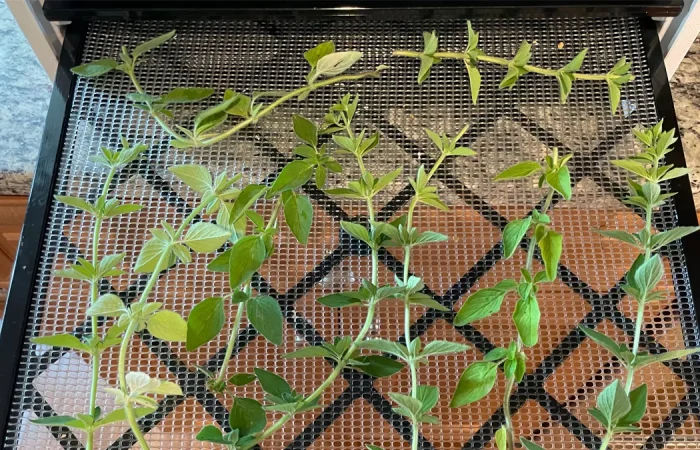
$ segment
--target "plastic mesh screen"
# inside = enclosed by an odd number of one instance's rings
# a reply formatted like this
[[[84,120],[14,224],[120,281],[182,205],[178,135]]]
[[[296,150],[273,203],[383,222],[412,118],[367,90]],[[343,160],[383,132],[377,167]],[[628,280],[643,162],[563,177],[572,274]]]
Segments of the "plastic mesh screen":
[[[523,39],[534,41],[534,64],[559,68],[582,48],[590,48],[584,71],[604,73],[622,56],[630,58],[637,78],[622,90],[622,114],[611,116],[604,84],[577,81],[567,105],[559,105],[556,81],[529,74],[511,91],[497,89],[503,69],[484,66],[480,104],[472,106],[466,70],[457,60],[435,66],[428,82],[416,85],[417,60],[390,59],[392,49],[422,49],[421,31],[437,29],[442,48],[457,52],[466,47],[464,22],[291,22],[285,23],[187,22],[91,23],[82,60],[117,56],[121,44],[130,47],[175,27],[178,38],[150,54],[137,71],[145,89],[155,94],[186,85],[250,91],[290,89],[302,85],[307,68],[302,53],[322,40],[334,39],[338,48],[365,51],[361,69],[389,62],[392,67],[381,79],[324,88],[300,103],[291,102],[233,138],[206,149],[183,152],[168,147],[166,137],[147,115],[129,105],[123,96],[133,89],[123,73],[77,82],[55,194],[95,197],[105,174],[88,159],[101,146],[117,148],[120,134],[152,145],[149,154],[121,171],[110,192],[145,205],[143,211],[105,222],[101,252],[126,252],[125,268],[131,266],[141,245],[160,218],[175,224],[193,207],[197,196],[165,172],[168,165],[190,162],[206,164],[214,171],[243,172],[243,182],[271,180],[297,144],[291,130],[292,111],[320,121],[330,105],[346,91],[362,95],[357,124],[381,132],[381,144],[368,156],[367,165],[376,174],[401,165],[406,176],[438,156],[421,129],[425,126],[452,134],[467,123],[472,125],[463,141],[478,152],[478,157],[450,159],[435,181],[451,212],[419,208],[416,226],[449,235],[449,241],[416,250],[410,270],[425,279],[428,293],[456,311],[470,292],[516,274],[526,255],[520,249],[512,260],[503,261],[500,233],[507,220],[525,216],[545,195],[529,182],[493,183],[495,173],[522,159],[541,160],[551,146],[576,155],[570,163],[575,188],[572,202],[556,202],[551,215],[554,227],[564,234],[564,250],[557,280],[541,292],[542,326],[540,345],[529,351],[528,373],[514,395],[516,433],[551,449],[596,448],[603,432],[585,411],[594,404],[597,393],[622,371],[618,362],[575,329],[578,324],[592,325],[619,339],[631,339],[634,305],[620,293],[619,283],[636,255],[632,249],[592,233],[594,228],[637,230],[644,224],[637,211],[622,205],[626,177],[608,161],[639,151],[629,131],[634,127],[652,125],[657,119],[638,21],[631,19],[510,20],[475,21],[486,53],[509,58]],[[365,214],[356,204],[332,199],[310,186],[316,216],[309,246],[299,246],[284,226],[279,235],[276,252],[256,277],[257,289],[280,300],[287,319],[284,345],[274,348],[245,322],[229,372],[249,372],[256,366],[284,374],[296,389],[309,393],[333,368],[323,360],[280,360],[281,354],[340,335],[355,335],[363,319],[364,309],[330,310],[314,301],[321,294],[354,288],[369,272],[369,259],[363,247],[339,234],[339,221]],[[54,277],[50,274],[89,250],[91,219],[69,207],[53,204],[29,321],[6,446],[15,449],[82,449],[85,435],[64,428],[33,425],[28,421],[35,416],[82,413],[87,410],[90,370],[87,356],[29,344],[30,337],[61,332],[84,333],[88,284]],[[447,404],[461,371],[493,346],[507,344],[515,335],[509,302],[500,314],[467,327],[453,327],[454,313],[414,310],[414,331],[427,339],[443,338],[468,343],[473,347],[466,355],[441,357],[419,371],[422,382],[439,386],[442,396],[437,411],[441,424],[423,426],[423,449],[495,448],[492,436],[502,421],[502,381],[486,399],[470,407],[450,409]],[[387,392],[408,389],[407,374],[376,380],[348,371],[323,395],[324,410],[303,413],[264,443],[263,448],[362,449],[367,442],[389,449],[408,448],[409,423],[392,412]],[[204,424],[226,424],[229,400],[208,392],[194,364],[216,369],[223,357],[229,323],[219,338],[192,354],[144,335],[135,339],[128,367],[180,383],[187,397],[162,399],[158,412],[141,420],[152,449],[212,448],[193,439]],[[642,371],[636,378],[649,384],[649,406],[642,433],[617,438],[613,448],[700,447],[694,361],[680,361]],[[668,270],[663,284],[676,294],[647,308],[642,346],[653,352],[698,344],[698,330],[681,249],[672,245],[666,253]],[[151,297],[185,316],[197,301],[227,291],[227,279],[204,269],[211,255],[196,255],[190,265],[177,265],[163,274]],[[404,212],[410,190],[404,176],[375,201],[382,220]],[[382,303],[370,336],[400,339],[400,305]],[[95,448],[125,449],[138,447],[125,423],[101,429]],[[104,388],[116,384],[116,348],[104,355],[98,403],[106,410],[116,407]],[[102,286],[129,301],[145,286],[145,277],[129,273]],[[380,281],[389,283],[402,268],[400,251],[381,254]],[[330,179],[330,186],[341,186],[358,175],[352,160],[340,158],[347,171]],[[655,227],[660,230],[676,225],[676,213],[670,206],[656,214]],[[197,109],[184,106],[175,109],[176,118],[190,119]],[[236,388],[235,394],[262,397],[258,387]]]

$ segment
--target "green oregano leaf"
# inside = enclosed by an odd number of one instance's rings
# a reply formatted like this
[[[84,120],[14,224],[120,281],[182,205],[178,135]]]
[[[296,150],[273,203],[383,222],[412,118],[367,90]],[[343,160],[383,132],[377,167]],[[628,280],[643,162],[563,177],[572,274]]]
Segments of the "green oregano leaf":
[[[37,344],[71,349],[86,352],[90,352],[91,349],[78,338],[71,334],[57,334],[55,335],[51,335],[32,338],[30,342]]]
[[[205,425],[199,432],[196,436],[197,441],[205,442],[209,442],[224,445],[232,445],[236,443],[225,438],[220,429],[213,425]]]
[[[285,221],[300,244],[306,245],[307,244],[313,219],[313,206],[308,196],[295,194],[292,191],[284,203],[284,215]]]
[[[160,46],[175,36],[176,30],[171,31],[156,37],[139,45],[135,47],[132,53],[132,56],[134,59],[143,54],[156,48]]]
[[[232,376],[228,379],[228,383],[232,384],[236,386],[243,386],[251,383],[257,379],[256,375],[252,374],[244,373],[237,373]]]
[[[496,446],[498,450],[507,450],[507,432],[505,427],[504,425],[499,428],[495,435],[495,438]]]
[[[294,189],[303,185],[310,180],[314,172],[314,164],[308,162],[304,160],[295,160],[292,161],[284,167],[268,191],[267,198],[270,198],[278,193]]]
[[[214,224],[205,222],[198,222],[191,226],[184,239],[184,243],[193,250],[199,252],[211,252],[215,251],[225,243],[231,235],[230,232]]]
[[[628,426],[638,422],[642,419],[646,411],[647,395],[647,384],[642,384],[629,393],[630,409],[628,412],[617,421],[617,426]]]
[[[187,338],[187,324],[181,316],[173,311],[162,310],[157,312],[147,320],[147,328],[150,333],[157,338],[169,342],[186,342]]]
[[[194,306],[187,320],[186,345],[187,351],[192,351],[205,344],[218,335],[222,329],[226,319],[224,307],[224,299],[220,297],[209,297]]]
[[[328,54],[319,59],[315,68],[315,72],[309,77],[309,83],[313,83],[318,77],[327,77],[340,75],[346,71],[358,61],[364,55],[360,52],[354,51],[346,51],[344,52],[337,52]]]
[[[231,428],[238,431],[241,437],[249,436],[255,433],[262,431],[265,427],[267,423],[266,413],[260,403],[252,399],[243,398],[239,397],[235,397],[233,406],[230,412],[229,419],[229,424]]]
[[[473,363],[467,367],[461,376],[449,406],[454,408],[470,404],[475,402],[483,398],[492,390],[497,378],[498,365],[492,362],[481,361]]]
[[[293,114],[292,118],[293,120],[293,128],[296,136],[300,139],[315,148],[318,144],[318,128],[313,122],[297,114]]]
[[[513,320],[525,346],[532,347],[537,344],[540,318],[541,315],[538,303],[535,297],[529,296],[527,299],[518,299],[513,315]]]
[[[532,217],[528,217],[526,218],[512,221],[506,225],[503,232],[504,256],[507,259],[513,256],[514,252],[515,252],[530,226],[531,225]]]
[[[513,180],[523,178],[531,175],[542,170],[542,168],[539,163],[532,161],[523,161],[512,166],[498,174],[494,179],[495,181],[508,180]]]
[[[75,74],[85,77],[96,77],[107,73],[117,67],[118,63],[114,59],[108,58],[104,58],[74,67],[69,70]]]
[[[404,364],[387,357],[378,355],[370,355],[354,358],[351,364],[354,368],[376,378],[391,376],[400,371],[404,368]]]
[[[309,63],[312,69],[315,68],[319,60],[324,57],[330,54],[335,52],[335,45],[333,41],[327,41],[319,44],[315,47],[305,52],[304,55],[305,60]]]
[[[163,102],[168,103],[196,103],[209,97],[214,93],[214,89],[208,88],[175,88],[163,96]]]
[[[553,281],[556,277],[559,263],[563,247],[563,239],[562,235],[550,229],[539,241],[538,244],[545,266],[546,275],[549,281]]]
[[[160,271],[170,267],[175,261],[175,257],[172,252],[171,247],[171,243],[165,240],[154,237],[145,243],[140,252],[134,267],[134,272],[141,273],[151,273],[157,270]],[[168,254],[165,259],[165,263],[162,267],[158,267],[158,263],[164,253]]]
[[[467,299],[458,312],[454,320],[455,326],[462,326],[489,316],[499,311],[503,301],[508,292],[500,289],[486,288],[477,291]]]
[[[263,239],[258,236],[245,236],[235,243],[230,251],[229,258],[229,283],[232,289],[236,289],[252,277],[255,272],[261,267],[265,259],[267,252]]]
[[[546,174],[545,179],[548,185],[564,197],[565,200],[570,200],[572,194],[571,187],[571,183],[569,170],[567,166],[561,166],[561,167]]]
[[[273,298],[269,296],[259,296],[250,299],[247,303],[247,315],[248,319],[258,332],[266,338],[270,342],[276,345],[281,345],[283,341],[283,316],[278,302]]]
[[[112,293],[108,293],[100,296],[88,309],[85,313],[89,316],[119,317],[128,311],[120,297]]]
[[[272,372],[259,368],[255,368],[254,371],[257,378],[262,388],[265,392],[274,396],[282,398],[286,394],[292,394],[292,389],[288,382],[278,375]]]
[[[682,358],[694,354],[700,353],[700,348],[690,348],[688,349],[684,349],[669,351],[654,355],[637,355],[633,361],[632,366],[637,369],[650,365]]]
[[[213,180],[209,169],[203,166],[194,164],[185,164],[168,167],[168,171],[174,174],[179,179],[196,192],[201,193],[206,193],[213,190]]]
[[[472,98],[473,104],[477,104],[482,81],[481,75],[477,66],[471,63],[465,59],[465,63],[469,78],[470,89]]]

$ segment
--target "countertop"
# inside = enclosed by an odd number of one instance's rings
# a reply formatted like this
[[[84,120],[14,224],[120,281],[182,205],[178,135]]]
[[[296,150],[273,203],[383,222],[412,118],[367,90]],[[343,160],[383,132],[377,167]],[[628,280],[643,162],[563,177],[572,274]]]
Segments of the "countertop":
[[[52,84],[17,25],[4,0],[0,0],[0,67],[0,195],[27,195],[30,189],[44,126]]]

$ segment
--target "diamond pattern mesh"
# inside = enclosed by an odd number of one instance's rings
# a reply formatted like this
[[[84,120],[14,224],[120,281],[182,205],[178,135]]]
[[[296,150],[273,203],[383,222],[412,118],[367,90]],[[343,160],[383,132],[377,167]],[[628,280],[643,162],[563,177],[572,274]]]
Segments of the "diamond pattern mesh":
[[[635,125],[649,126],[657,120],[638,21],[631,19],[509,20],[476,21],[486,53],[508,57],[523,39],[535,41],[534,62],[542,66],[561,67],[582,47],[590,48],[586,72],[605,72],[621,55],[630,58],[637,78],[623,89],[622,113],[611,117],[604,85],[577,82],[567,105],[559,105],[556,83],[530,74],[511,91],[497,90],[501,69],[485,69],[480,103],[471,105],[466,71],[455,61],[436,66],[430,79],[420,88],[415,82],[417,61],[390,59],[393,48],[421,49],[421,30],[439,29],[442,48],[455,51],[466,46],[463,22],[216,22],[91,23],[83,57],[85,61],[116,55],[122,43],[129,47],[175,27],[179,36],[165,48],[153,51],[138,72],[145,89],[155,93],[182,86],[267,90],[291,89],[305,82],[302,52],[322,40],[333,39],[339,48],[364,50],[363,69],[389,62],[393,66],[381,79],[323,89],[299,104],[291,103],[231,139],[206,149],[184,152],[167,147],[167,138],[149,118],[123,100],[132,87],[122,75],[77,81],[55,194],[95,197],[105,173],[88,159],[100,146],[117,147],[119,134],[151,143],[150,153],[121,172],[111,189],[112,194],[145,205],[141,212],[105,222],[101,252],[125,252],[127,268],[158,219],[176,223],[194,206],[195,194],[171,178],[164,168],[175,163],[203,163],[214,171],[243,172],[245,183],[270,179],[290,157],[295,142],[289,114],[294,111],[319,121],[331,103],[346,91],[361,94],[358,124],[381,133],[381,144],[369,157],[368,166],[375,174],[399,166],[412,175],[420,163],[431,163],[437,155],[421,130],[426,126],[451,133],[467,122],[472,126],[463,140],[479,152],[478,157],[451,159],[435,178],[451,212],[419,208],[416,226],[448,234],[449,241],[416,251],[409,270],[425,279],[428,293],[456,311],[470,292],[515,274],[524,260],[524,251],[504,262],[499,233],[508,220],[521,217],[543,201],[543,193],[529,182],[493,183],[493,174],[519,160],[541,159],[550,146],[576,153],[570,164],[575,187],[572,202],[556,202],[551,215],[555,227],[565,234],[565,246],[557,281],[541,293],[543,320],[541,343],[529,353],[528,373],[514,395],[516,432],[550,449],[596,448],[602,432],[586,413],[601,388],[623,372],[618,362],[575,330],[578,323],[596,327],[621,340],[631,340],[633,307],[618,286],[635,255],[629,248],[593,234],[594,227],[636,230],[643,224],[638,212],[623,205],[625,178],[609,161],[638,151],[629,132]],[[256,366],[284,373],[298,390],[309,393],[332,369],[324,360],[280,360],[282,353],[359,331],[362,309],[330,310],[314,302],[319,295],[354,287],[370,271],[367,250],[340,235],[338,221],[363,215],[356,204],[332,199],[308,186],[316,212],[310,245],[298,246],[286,228],[279,234],[276,253],[255,278],[256,290],[277,297],[286,315],[285,343],[280,348],[267,344],[245,320],[230,372],[245,372]],[[6,449],[81,449],[85,436],[63,428],[32,425],[30,418],[86,411],[90,368],[84,355],[30,345],[30,337],[60,332],[84,333],[88,291],[83,283],[53,278],[51,272],[88,251],[91,218],[54,202],[49,220],[14,398]],[[502,383],[479,404],[455,410],[446,405],[461,370],[491,348],[508,342],[514,334],[508,304],[501,313],[468,327],[453,327],[454,312],[414,311],[413,331],[428,339],[442,338],[468,343],[474,348],[465,355],[444,356],[420,370],[421,381],[439,386],[443,396],[437,411],[441,424],[423,426],[422,445],[424,449],[494,448],[493,435],[502,420]],[[387,392],[408,389],[405,373],[377,381],[348,370],[323,396],[324,410],[301,414],[262,446],[266,448],[361,449],[367,441],[392,450],[408,447],[409,423],[392,412]],[[214,422],[225,425],[230,400],[207,391],[203,378],[191,367],[196,364],[216,369],[222,358],[228,324],[220,337],[192,354],[143,334],[135,339],[128,367],[179,382],[187,397],[162,399],[157,412],[141,421],[153,449],[212,448],[192,438],[201,426]],[[649,409],[642,433],[616,439],[614,449],[699,447],[696,361],[679,361],[641,372],[637,380],[649,383]],[[681,248],[672,245],[666,253],[668,270],[664,285],[675,293],[666,301],[647,308],[642,345],[653,353],[698,344],[698,331]],[[204,270],[209,256],[198,254],[190,265],[177,265],[165,273],[150,297],[185,315],[198,300],[227,290],[225,277]],[[406,209],[409,191],[404,177],[377,198],[380,219],[390,219]],[[398,306],[387,302],[380,307],[370,336],[401,339]],[[98,432],[96,448],[139,448],[125,424],[114,424]],[[102,286],[130,302],[143,288],[145,277],[129,273]],[[402,268],[400,251],[381,253],[380,281],[389,282]],[[105,354],[99,387],[116,385],[116,349]],[[654,226],[661,231],[677,224],[675,211],[669,206],[657,215]],[[338,187],[357,175],[351,160],[343,160],[348,170],[329,181]],[[237,387],[236,394],[261,397],[258,386]],[[175,111],[177,117],[190,118],[196,109],[184,105]],[[107,411],[115,404],[103,391],[98,402]]]

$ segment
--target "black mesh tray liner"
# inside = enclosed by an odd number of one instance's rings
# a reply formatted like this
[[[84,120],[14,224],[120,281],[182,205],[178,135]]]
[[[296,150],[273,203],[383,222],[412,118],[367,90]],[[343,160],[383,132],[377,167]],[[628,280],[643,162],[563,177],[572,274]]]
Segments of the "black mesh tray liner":
[[[101,146],[116,148],[120,134],[152,144],[149,154],[120,173],[111,193],[146,205],[141,212],[106,222],[101,252],[126,252],[128,268],[158,218],[177,223],[194,205],[195,195],[164,171],[168,165],[190,162],[206,164],[214,171],[243,172],[245,182],[270,180],[288,159],[295,144],[290,117],[294,111],[320,121],[329,106],[346,91],[361,94],[358,125],[382,132],[381,144],[367,160],[374,174],[401,165],[412,177],[420,163],[431,164],[437,155],[422,131],[423,126],[452,133],[466,123],[472,124],[464,140],[479,153],[478,157],[452,159],[437,174],[437,185],[451,212],[419,208],[417,226],[449,235],[449,242],[417,250],[410,270],[425,279],[429,294],[456,310],[471,291],[516,274],[525,257],[522,250],[511,261],[503,261],[500,232],[507,220],[521,217],[543,201],[543,193],[529,182],[493,183],[495,173],[522,159],[541,160],[549,147],[576,154],[570,164],[575,185],[572,202],[556,202],[551,214],[554,225],[566,238],[558,279],[540,295],[543,318],[540,344],[529,352],[528,373],[514,395],[516,431],[549,449],[596,448],[602,431],[586,413],[600,389],[623,372],[618,362],[575,329],[582,323],[622,339],[631,339],[635,307],[618,286],[636,254],[632,249],[594,234],[592,228],[640,229],[640,213],[619,202],[626,195],[625,176],[608,161],[638,152],[630,132],[633,127],[653,125],[658,119],[637,19],[510,20],[476,21],[486,53],[509,57],[523,39],[534,41],[534,64],[560,68],[581,48],[590,48],[584,71],[605,73],[621,55],[630,58],[637,78],[622,89],[622,113],[611,116],[604,84],[577,81],[567,105],[559,105],[556,81],[529,74],[510,92],[496,89],[504,70],[486,66],[479,105],[472,106],[466,72],[457,60],[437,66],[423,87],[416,84],[417,61],[389,58],[393,48],[422,49],[421,31],[438,29],[442,48],[457,51],[466,47],[465,22],[188,22],[90,23],[82,60],[116,56],[121,45],[132,46],[175,27],[178,38],[150,55],[137,71],[146,90],[155,93],[182,86],[267,90],[291,89],[304,83],[304,51],[323,40],[333,39],[339,49],[358,49],[366,54],[358,66],[367,69],[386,62],[393,67],[380,79],[336,86],[313,93],[304,103],[289,102],[260,123],[211,148],[184,152],[167,147],[168,139],[147,115],[133,108],[123,96],[133,89],[125,76],[114,73],[96,80],[78,80],[70,113],[55,193],[95,197],[105,174],[87,158]],[[285,374],[296,389],[309,393],[332,369],[324,360],[280,360],[285,352],[359,331],[363,309],[329,310],[313,300],[320,295],[355,286],[370,271],[366,249],[340,235],[339,220],[355,218],[364,211],[352,202],[333,200],[313,187],[306,187],[316,209],[311,244],[299,247],[285,228],[279,236],[276,253],[255,278],[256,288],[279,299],[287,318],[285,342],[280,348],[268,344],[245,322],[229,373],[251,371],[254,365]],[[91,219],[54,202],[48,223],[5,444],[14,449],[82,449],[83,434],[30,424],[31,417],[86,412],[90,371],[86,356],[30,345],[30,337],[60,332],[84,333],[88,285],[54,278],[51,273],[88,250]],[[514,335],[510,302],[500,314],[467,327],[453,327],[454,313],[415,310],[413,331],[428,339],[442,338],[468,343],[474,348],[465,355],[442,357],[420,370],[421,381],[439,386],[443,397],[437,412],[442,424],[423,426],[423,449],[494,448],[492,436],[502,420],[502,382],[483,402],[453,410],[446,406],[461,370],[493,346],[507,344]],[[348,371],[323,395],[324,410],[301,415],[262,445],[266,448],[362,449],[367,442],[389,449],[408,448],[409,423],[392,412],[387,392],[408,389],[405,373],[378,381]],[[193,439],[204,424],[226,424],[228,400],[207,391],[202,377],[191,368],[195,363],[215,369],[222,359],[226,335],[193,354],[144,334],[135,340],[128,367],[179,382],[187,396],[161,399],[159,411],[141,421],[153,449],[212,448]],[[642,371],[637,378],[649,384],[649,408],[641,433],[618,438],[613,448],[700,447],[695,361],[680,361]],[[674,244],[666,251],[668,272],[663,284],[676,294],[647,308],[642,345],[653,353],[698,344],[698,328],[681,248]],[[204,271],[209,255],[196,255],[191,265],[177,265],[163,274],[151,297],[186,315],[197,300],[226,291],[225,277]],[[404,176],[377,199],[380,219],[388,219],[406,210],[410,189]],[[371,336],[400,339],[400,305],[387,302],[380,307]],[[96,448],[139,448],[125,424],[116,424],[98,433]],[[145,284],[144,276],[128,274],[103,285],[129,302]],[[400,253],[382,252],[380,278],[387,283],[402,270]],[[116,385],[116,350],[104,355],[100,386]],[[657,213],[654,224],[659,231],[677,225],[676,213],[670,206]],[[344,160],[347,171],[329,182],[339,186],[358,175],[351,160]],[[261,396],[257,386],[238,387],[236,394]],[[106,410],[115,406],[109,395],[101,391],[98,401]],[[176,117],[190,117],[196,109],[177,108]]]

